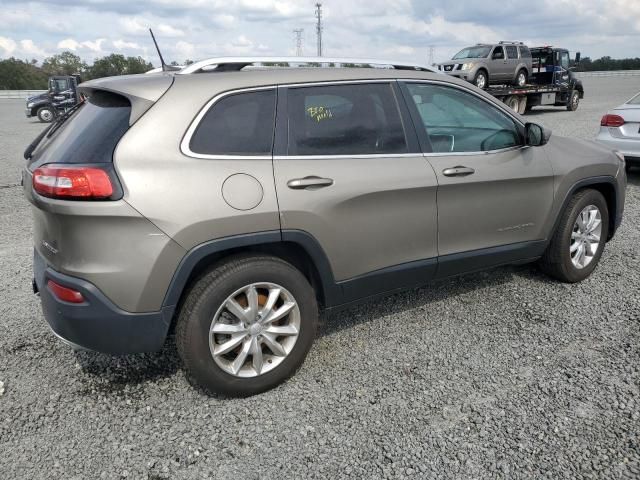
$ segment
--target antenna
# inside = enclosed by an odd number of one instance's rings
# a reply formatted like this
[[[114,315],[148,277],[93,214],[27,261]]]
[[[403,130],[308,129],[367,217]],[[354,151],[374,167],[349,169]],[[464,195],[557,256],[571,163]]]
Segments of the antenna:
[[[322,3],[316,3],[316,9],[315,13],[317,20],[316,32],[317,34],[317,56],[320,57],[322,56],[322,31],[323,27],[322,26]]]
[[[302,41],[302,35],[304,31],[304,29],[294,29],[293,31],[295,35],[296,47],[296,56],[300,57],[303,56]]]
[[[160,59],[161,63],[162,71],[166,71],[168,70],[167,65],[166,65],[160,50],[156,41],[155,37],[151,28],[149,28],[149,31]]]

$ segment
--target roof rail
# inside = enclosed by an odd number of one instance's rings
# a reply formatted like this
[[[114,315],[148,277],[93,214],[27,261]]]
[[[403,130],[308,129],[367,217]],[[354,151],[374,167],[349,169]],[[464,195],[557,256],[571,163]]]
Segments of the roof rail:
[[[212,71],[218,72],[225,71],[239,71],[248,66],[262,67],[279,66],[289,67],[304,66],[323,66],[332,67],[349,65],[365,66],[371,68],[392,68],[402,70],[412,70],[439,73],[436,69],[428,66],[411,63],[371,59],[351,58],[311,57],[284,57],[216,57],[196,62],[181,69],[177,74],[188,74]]]
[[[524,45],[524,43],[520,41],[500,41],[499,44],[511,44],[520,45]]]

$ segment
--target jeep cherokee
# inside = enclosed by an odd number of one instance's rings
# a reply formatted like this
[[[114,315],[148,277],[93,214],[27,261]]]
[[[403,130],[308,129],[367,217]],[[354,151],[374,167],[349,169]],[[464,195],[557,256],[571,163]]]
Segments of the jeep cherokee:
[[[415,66],[380,62],[388,68],[348,59],[364,68],[265,67],[287,60],[238,58],[205,60],[176,71],[87,81],[79,87],[87,99],[73,111],[57,119],[25,152],[24,191],[34,210],[34,289],[39,293],[46,320],[57,336],[74,346],[114,354],[159,351],[174,324],[178,351],[190,380],[210,392],[241,396],[262,392],[283,382],[301,365],[314,339],[320,309],[333,310],[380,295],[426,284],[431,280],[506,264],[539,261],[543,270],[563,282],[578,282],[591,274],[622,219],[626,179],[623,157],[595,143],[553,136],[546,128],[524,120],[500,102],[469,83]],[[310,59],[316,63],[342,60]]]

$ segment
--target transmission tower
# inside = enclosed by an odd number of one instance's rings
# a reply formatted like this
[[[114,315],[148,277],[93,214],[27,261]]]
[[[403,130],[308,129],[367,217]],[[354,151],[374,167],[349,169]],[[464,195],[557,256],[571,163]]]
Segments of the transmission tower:
[[[428,65],[431,66],[434,64],[434,48],[433,46],[429,46],[429,50]]]
[[[303,56],[302,35],[304,31],[304,29],[294,29],[293,31],[295,35],[296,56],[300,57]]]
[[[316,9],[315,13],[317,20],[316,32],[317,34],[317,57],[321,57],[323,53],[322,36],[322,29],[323,31],[322,22],[322,3],[316,3]]]

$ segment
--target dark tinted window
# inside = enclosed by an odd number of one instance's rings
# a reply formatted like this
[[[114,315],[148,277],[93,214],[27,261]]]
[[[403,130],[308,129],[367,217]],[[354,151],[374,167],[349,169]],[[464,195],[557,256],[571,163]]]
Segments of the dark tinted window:
[[[492,54],[492,58],[504,58],[504,52],[503,48],[504,47],[499,46],[495,47]]]
[[[513,59],[519,58],[518,57],[517,46],[506,46],[506,50],[508,58]]]
[[[222,98],[211,107],[199,123],[190,141],[190,150],[195,153],[215,155],[266,155],[271,154],[273,141],[276,97],[275,89],[265,90],[233,94]]]
[[[407,146],[402,124],[395,99],[390,85],[385,83],[320,86],[288,89],[289,136],[289,155],[345,155],[407,153]]]
[[[531,58],[531,53],[528,47],[526,46],[521,46],[520,48],[519,46],[520,52],[521,59],[522,58]]]
[[[519,133],[514,121],[506,114],[479,97],[455,88],[426,84],[407,84],[408,91],[417,109],[421,122],[430,141],[433,153],[459,152],[475,152],[496,150],[515,146],[521,143]]]
[[[81,107],[56,130],[51,137],[43,139],[36,153],[37,158],[46,158],[46,163],[105,163],[112,162],[113,152],[118,142],[128,129],[131,110],[131,105],[125,97],[105,91],[94,91]]]

